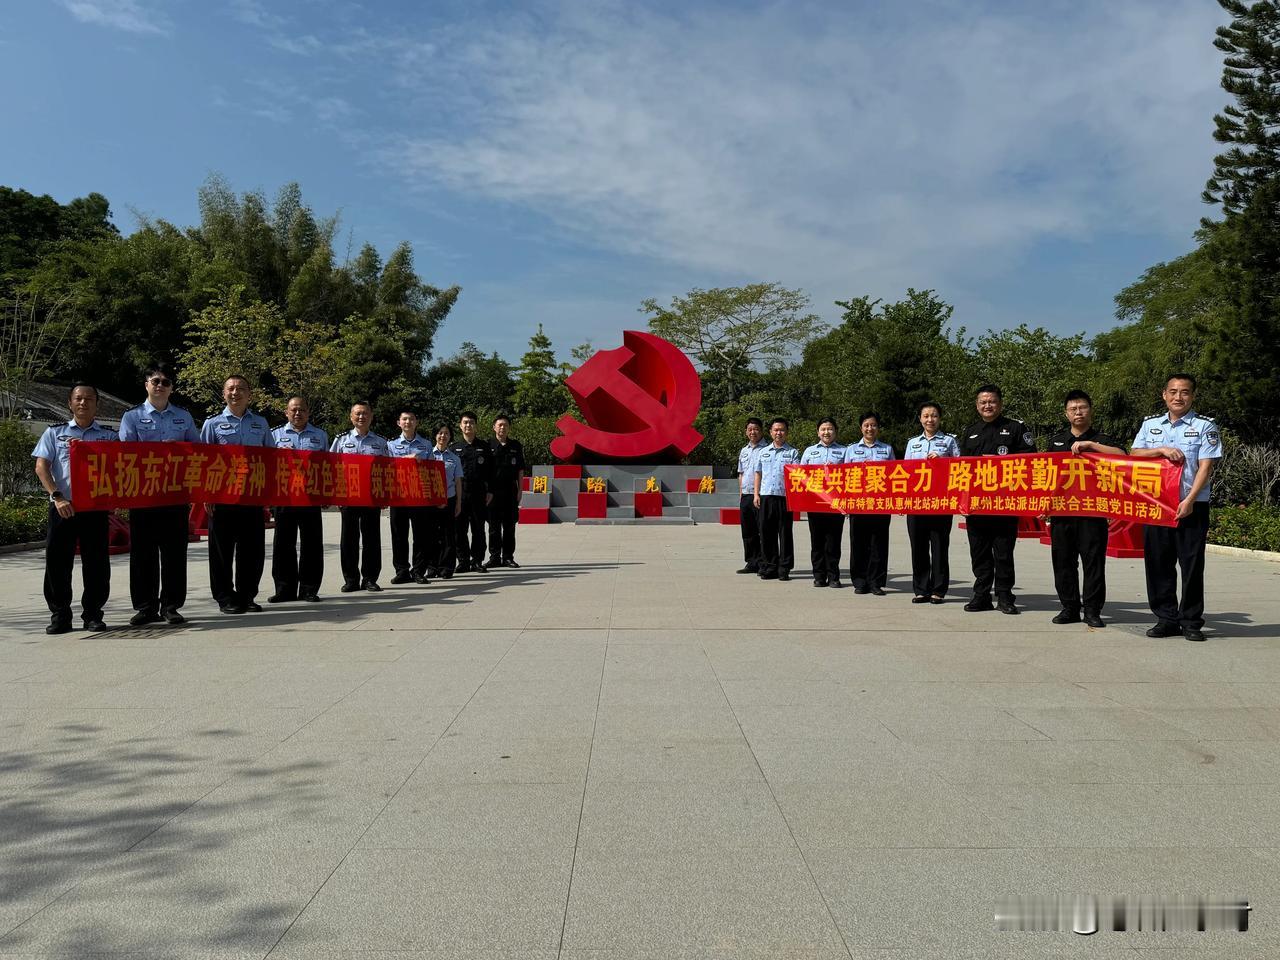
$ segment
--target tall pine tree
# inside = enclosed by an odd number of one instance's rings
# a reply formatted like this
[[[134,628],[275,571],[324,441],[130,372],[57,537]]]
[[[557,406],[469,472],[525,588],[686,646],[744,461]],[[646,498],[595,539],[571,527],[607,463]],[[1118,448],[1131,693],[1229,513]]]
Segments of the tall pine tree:
[[[1204,220],[1201,235],[1216,265],[1225,303],[1219,323],[1200,331],[1206,338],[1204,372],[1220,418],[1246,438],[1273,440],[1280,421],[1280,128],[1280,5],[1273,0],[1218,0],[1232,21],[1216,30],[1215,46],[1225,54],[1222,87],[1233,99],[1215,119],[1214,138],[1229,147],[1215,158],[1214,170],[1202,195],[1205,202],[1221,206],[1222,220]]]

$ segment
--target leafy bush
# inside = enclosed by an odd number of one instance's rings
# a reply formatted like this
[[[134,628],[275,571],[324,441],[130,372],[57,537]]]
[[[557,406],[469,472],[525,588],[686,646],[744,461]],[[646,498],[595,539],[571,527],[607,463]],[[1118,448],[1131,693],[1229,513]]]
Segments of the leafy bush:
[[[46,533],[48,503],[46,499],[38,496],[11,496],[0,499],[0,545],[38,541],[43,540]]]
[[[14,419],[0,420],[0,496],[9,496],[35,487],[36,480],[33,471],[34,463],[31,453],[39,437],[30,431],[25,422]]]
[[[1213,478],[1215,501],[1227,504],[1247,504],[1269,506],[1280,500],[1280,448],[1258,444],[1239,444],[1227,442],[1222,460],[1215,470]]]
[[[1280,551],[1280,508],[1263,506],[1231,506],[1212,509],[1208,539],[1210,543],[1256,550]]]

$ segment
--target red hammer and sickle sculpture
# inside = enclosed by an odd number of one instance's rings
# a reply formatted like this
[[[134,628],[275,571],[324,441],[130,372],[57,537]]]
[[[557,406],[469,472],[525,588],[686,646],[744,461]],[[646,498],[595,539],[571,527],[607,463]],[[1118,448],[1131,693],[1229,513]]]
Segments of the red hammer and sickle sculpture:
[[[645,331],[624,330],[622,347],[595,353],[564,381],[587,422],[586,425],[567,414],[556,423],[562,435],[551,442],[551,452],[561,460],[578,461],[598,456],[601,462],[678,459],[692,451],[704,437],[691,426],[701,407],[701,385],[697,372],[686,355],[670,342]]]

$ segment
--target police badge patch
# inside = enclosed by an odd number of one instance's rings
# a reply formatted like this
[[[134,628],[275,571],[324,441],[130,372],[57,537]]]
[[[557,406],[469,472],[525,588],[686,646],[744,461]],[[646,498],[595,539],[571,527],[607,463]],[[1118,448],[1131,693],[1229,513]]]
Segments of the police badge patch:
[[[997,453],[1000,455],[1005,455],[1009,453],[1009,448],[1004,445],[1000,445],[997,449]]]

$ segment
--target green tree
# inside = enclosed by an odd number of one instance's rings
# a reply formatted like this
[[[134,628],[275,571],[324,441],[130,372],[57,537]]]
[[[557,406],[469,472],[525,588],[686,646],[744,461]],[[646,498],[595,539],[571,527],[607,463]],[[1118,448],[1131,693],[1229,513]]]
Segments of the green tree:
[[[512,403],[515,412],[522,416],[553,416],[564,412],[570,404],[567,391],[563,384],[563,377],[557,366],[552,342],[540,323],[529,341],[529,348],[521,358],[520,366],[516,369],[516,379]]]
[[[1041,327],[1031,328],[1022,323],[1015,329],[988,333],[978,338],[975,353],[975,371],[978,385],[989,382],[1000,387],[1008,415],[1025,422],[1037,438],[1056,431],[1064,425],[1063,402],[1066,393],[1083,382],[1088,359],[1082,351],[1083,334],[1066,337],[1055,336]]]
[[[1219,402],[1213,412],[1245,438],[1271,437],[1280,423],[1280,271],[1280,8],[1274,0],[1218,0],[1232,21],[1216,29],[1215,46],[1225,54],[1222,87],[1233,99],[1215,119],[1214,139],[1229,146],[1215,158],[1214,170],[1201,197],[1207,202],[1222,207],[1222,221],[1204,220],[1201,238],[1216,263],[1226,305],[1217,326],[1199,331],[1205,337],[1204,380],[1212,383]]]
[[[194,403],[212,415],[224,407],[220,392],[227,375],[242,374],[254,385],[253,407],[266,416],[282,418],[288,397],[296,392],[311,399],[313,418],[321,424],[334,425],[345,399],[338,391],[353,375],[350,353],[330,345],[326,325],[287,319],[277,303],[250,300],[239,285],[191,317],[186,327],[187,346],[180,359],[179,376]]]
[[[662,307],[653,297],[642,301],[640,311],[649,315],[648,323],[651,331],[690,353],[706,372],[720,379],[725,385],[726,400],[735,400],[739,395],[747,372],[758,365],[787,359],[825,328],[816,314],[805,312],[809,304],[808,297],[800,290],[790,290],[776,283],[757,283],[739,287],[691,290],[686,296],[673,298],[670,307]]]
[[[457,353],[432,365],[425,374],[422,410],[430,414],[431,419],[456,424],[462,410],[473,409],[485,417],[510,407],[514,388],[511,366],[495,353],[485,355],[473,342],[463,342]]]

